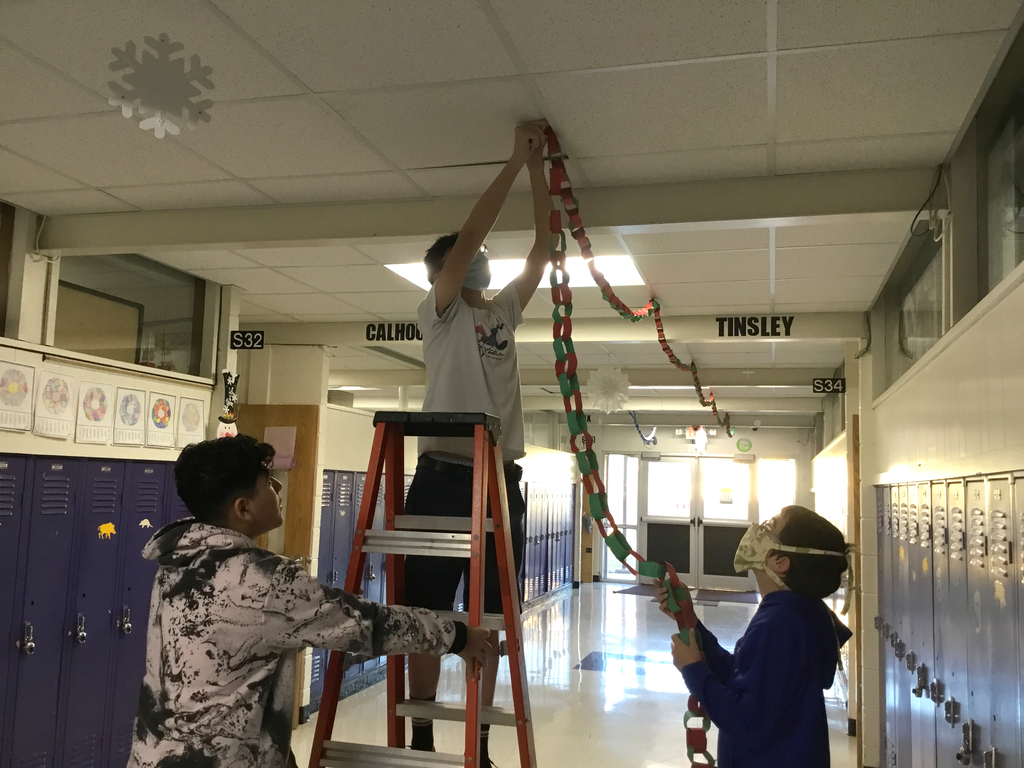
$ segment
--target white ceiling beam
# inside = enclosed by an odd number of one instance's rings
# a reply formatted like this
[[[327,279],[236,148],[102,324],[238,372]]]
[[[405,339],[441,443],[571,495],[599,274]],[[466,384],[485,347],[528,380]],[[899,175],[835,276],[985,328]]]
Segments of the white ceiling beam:
[[[791,368],[699,368],[699,374],[703,387],[713,389],[731,386],[762,386],[767,387],[810,386],[811,379],[819,377],[831,377],[835,370],[822,367],[814,368],[795,367]],[[356,386],[371,388],[402,386],[425,386],[426,376],[423,370],[398,371],[394,370],[331,370],[329,380],[329,387]],[[667,364],[658,368],[626,368],[630,382],[633,386],[678,386],[686,383],[685,375]],[[553,370],[549,368],[525,368],[520,370],[521,386],[556,386]],[[579,381],[585,382],[593,370],[589,368],[579,370]]]
[[[812,414],[822,411],[822,397],[783,397],[735,398],[719,404],[720,415],[731,414],[797,413]],[[692,413],[704,419],[695,423],[710,423],[714,421],[710,408],[703,408],[694,397],[680,397],[664,398],[644,397],[631,400],[630,405],[643,412],[681,412]],[[523,396],[523,411],[564,411],[564,402],[561,395]],[[397,397],[375,396],[371,393],[355,393],[354,407],[369,411],[396,409]],[[410,398],[408,402],[408,410],[421,410],[422,398]],[[585,410],[592,411],[588,398],[584,397]]]
[[[711,342],[787,342],[803,340],[832,341],[852,341],[866,337],[864,314],[856,312],[831,313],[685,316],[662,316],[666,339],[670,342],[692,343]],[[353,323],[316,323],[242,324],[245,329],[265,331],[266,343],[393,348],[397,351],[413,349],[421,343],[409,329],[416,329],[413,321],[395,321],[388,323],[361,322]],[[653,320],[633,323],[616,317],[578,319],[573,325],[572,334],[574,342],[654,342],[657,338]],[[517,344],[552,343],[552,324],[550,320],[530,319],[516,331]],[[742,325],[739,317],[748,319]],[[755,326],[759,335],[752,335]]]
[[[285,205],[54,216],[48,219],[41,235],[41,250],[52,255],[93,255],[132,252],[327,245],[344,240],[384,237],[423,237],[459,228],[475,201],[473,196],[429,199],[307,205]],[[793,224],[816,217],[916,210],[927,195],[935,172],[932,168],[821,173],[641,186],[580,189],[577,193],[586,226],[595,233],[607,228],[650,227],[716,223]],[[511,195],[493,231],[527,231],[533,228],[530,195]]]

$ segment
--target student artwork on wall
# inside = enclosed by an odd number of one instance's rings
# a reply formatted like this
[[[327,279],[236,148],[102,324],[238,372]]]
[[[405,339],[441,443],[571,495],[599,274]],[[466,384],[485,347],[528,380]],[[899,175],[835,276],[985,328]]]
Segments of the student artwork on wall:
[[[66,374],[51,370],[41,369],[36,388],[34,425],[33,430],[37,435],[62,439],[68,439],[74,430],[76,409],[74,402],[76,393],[76,379]]]
[[[115,406],[114,389],[110,384],[83,380],[79,386],[77,404],[77,421],[75,439],[78,443],[106,444],[110,442],[113,435]]]
[[[27,431],[32,428],[32,396],[35,374],[35,368],[0,360],[0,429],[8,430]]]
[[[147,397],[145,391],[118,387],[117,391],[116,410],[113,416],[114,421],[113,444],[124,445],[141,446],[145,444],[146,432],[146,421],[143,417],[146,406]]]
[[[203,401],[182,397],[178,405],[177,448],[183,448],[189,445],[203,441],[205,437],[205,418]]]
[[[146,445],[152,447],[175,448],[175,436],[176,397],[156,392],[149,392],[149,405],[146,415]]]

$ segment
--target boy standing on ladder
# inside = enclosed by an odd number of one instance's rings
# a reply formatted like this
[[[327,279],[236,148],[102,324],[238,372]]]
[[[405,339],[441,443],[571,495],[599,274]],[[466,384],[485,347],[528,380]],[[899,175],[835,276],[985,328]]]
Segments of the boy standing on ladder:
[[[544,120],[518,126],[512,156],[473,208],[460,231],[438,238],[424,257],[431,288],[418,310],[428,382],[423,407],[424,412],[483,412],[499,416],[501,425],[500,443],[507,487],[511,535],[517,574],[521,563],[524,543],[523,522],[526,507],[519,485],[523,470],[513,462],[525,455],[521,392],[514,331],[523,322],[522,311],[534,294],[548,266],[548,232],[551,203],[543,167]],[[419,460],[405,506],[408,514],[471,517],[474,442],[469,438],[420,437]],[[484,296],[492,278],[483,244],[498,215],[514,181],[524,164],[528,168],[532,190],[536,238],[522,273],[491,300]],[[405,592],[407,605],[446,611],[452,610],[459,582],[468,567],[466,559],[408,556],[405,567]],[[439,657],[411,654],[409,661],[410,700],[435,701],[440,671]],[[486,535],[484,612],[503,612],[493,534]],[[412,749],[434,751],[432,719],[413,718]],[[483,673],[483,705],[493,705],[499,656],[495,647],[489,655]],[[489,768],[487,723],[481,726],[480,768]]]

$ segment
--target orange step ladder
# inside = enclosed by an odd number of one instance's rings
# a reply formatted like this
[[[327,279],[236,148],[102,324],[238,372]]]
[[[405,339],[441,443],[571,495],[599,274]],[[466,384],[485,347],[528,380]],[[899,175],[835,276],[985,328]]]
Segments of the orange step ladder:
[[[526,675],[517,576],[513,559],[506,490],[500,446],[500,425],[498,417],[480,413],[377,412],[374,416],[375,433],[345,586],[347,592],[358,595],[367,552],[386,554],[386,604],[403,605],[405,555],[464,557],[470,559],[470,577],[466,589],[468,614],[440,614],[465,621],[469,626],[505,630],[514,706],[512,711],[482,706],[480,680],[467,680],[466,706],[406,700],[405,655],[387,657],[388,747],[330,741],[344,672],[344,652],[330,652],[309,767],[396,766],[403,768],[479,768],[480,724],[503,725],[516,727],[521,768],[537,768]],[[474,439],[472,514],[470,518],[405,515],[404,510],[404,439],[419,436],[469,437]],[[463,755],[406,750],[406,717],[465,721],[465,747]],[[483,614],[485,533],[494,531],[504,614]],[[373,529],[373,520],[382,481],[385,495],[385,529]]]

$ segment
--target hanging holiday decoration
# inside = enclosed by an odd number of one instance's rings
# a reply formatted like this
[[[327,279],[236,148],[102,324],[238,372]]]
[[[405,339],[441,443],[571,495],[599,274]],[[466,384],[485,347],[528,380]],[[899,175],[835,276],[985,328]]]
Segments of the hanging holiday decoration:
[[[237,398],[236,391],[239,378],[238,374],[232,375],[230,371],[225,368],[223,375],[225,388],[223,414],[218,418],[219,422],[216,434],[217,438],[232,437],[238,434],[236,423],[237,417]]]
[[[556,357],[555,370],[563,399],[570,436],[571,451],[575,454],[585,490],[589,497],[590,514],[610,551],[630,573],[659,579],[669,591],[668,607],[676,620],[680,638],[687,646],[694,642],[702,652],[702,645],[691,597],[670,563],[648,562],[633,549],[610,513],[605,487],[599,473],[599,460],[593,448],[594,440],[588,429],[577,372],[578,362],[572,339],[572,297],[566,265],[566,243],[560,211],[551,210],[549,249],[551,266],[550,280],[553,303],[553,349]],[[720,418],[712,394],[704,399],[694,363],[687,365],[679,362],[666,341],[657,302],[653,300],[640,310],[632,310],[616,297],[607,281],[594,264],[593,253],[582,224],[578,201],[573,195],[556,135],[550,126],[547,130],[548,153],[551,163],[549,193],[560,198],[570,223],[570,233],[577,242],[593,277],[605,299],[622,317],[636,322],[653,311],[660,343],[673,365],[691,374],[702,406],[711,406],[713,414],[730,437],[733,433],[727,416]],[[687,754],[693,768],[712,768],[716,762],[707,750],[707,734],[711,722],[697,698],[690,696],[685,719]],[[689,727],[692,719],[699,719],[700,727]]]
[[[695,449],[698,454],[703,455],[706,451],[709,438],[707,432],[703,426],[696,426],[691,428],[694,434]]]
[[[153,131],[157,138],[162,139],[166,133],[178,135],[182,126],[187,124],[192,130],[201,122],[210,122],[209,110],[213,103],[210,99],[197,100],[203,93],[199,86],[211,91],[215,87],[210,78],[212,67],[202,65],[199,55],[191,55],[186,70],[186,58],[171,56],[184,50],[184,44],[170,41],[170,36],[163,32],[157,38],[146,36],[143,43],[151,50],[143,50],[140,59],[135,41],[126,42],[124,49],[111,48],[115,60],[108,65],[112,72],[125,72],[120,79],[108,83],[113,96],[108,100],[111,106],[120,107],[123,117],[131,119],[136,113],[141,117],[140,128]]]
[[[618,367],[602,366],[590,374],[586,385],[588,394],[594,407],[607,413],[622,410],[629,398],[629,382],[627,377]]]
[[[638,421],[635,411],[629,411],[628,413],[632,420],[634,426],[644,445],[649,446],[657,445],[658,442],[656,436],[657,426],[652,427],[651,433],[647,436],[644,435]]]

